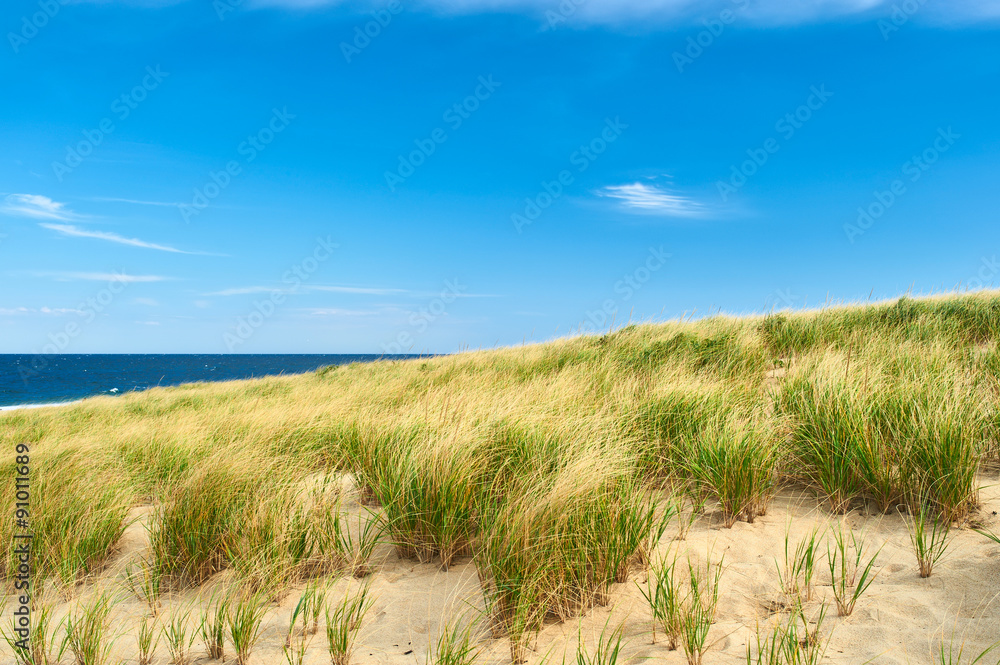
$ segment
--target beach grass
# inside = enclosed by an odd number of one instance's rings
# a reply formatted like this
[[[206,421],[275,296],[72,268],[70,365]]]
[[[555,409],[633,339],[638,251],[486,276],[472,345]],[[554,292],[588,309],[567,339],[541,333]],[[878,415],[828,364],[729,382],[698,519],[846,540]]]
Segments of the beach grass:
[[[978,508],[981,470],[1000,461],[1000,349],[1000,293],[984,292],[787,313],[628,325],[605,334],[581,335],[538,344],[414,360],[354,364],[301,375],[164,388],[61,407],[0,413],[0,469],[14,476],[16,443],[32,445],[33,529],[39,546],[33,576],[71,588],[95,575],[112,559],[136,508],[148,509],[149,553],[130,578],[154,615],[162,594],[202,586],[224,570],[232,573],[238,593],[226,608],[228,636],[242,663],[259,637],[262,607],[297,585],[328,575],[369,576],[379,568],[372,555],[385,542],[401,557],[447,569],[471,561],[478,573],[491,634],[509,641],[512,660],[523,661],[531,638],[548,620],[569,620],[609,601],[615,586],[653,563],[650,604],[660,630],[698,662],[714,608],[718,568],[684,582],[699,587],[688,618],[676,614],[672,574],[656,551],[675,516],[682,535],[693,521],[717,514],[722,527],[754,528],[780,488],[814,493],[817,509],[836,516],[857,508],[911,514],[917,558],[933,563],[951,525],[967,524]],[[871,577],[852,541],[837,541],[831,572],[842,593],[840,612],[848,614]],[[815,539],[799,553],[789,544],[786,591],[808,599],[819,549]],[[0,487],[0,541],[13,543],[13,483]],[[787,624],[759,645],[772,650],[796,629]],[[2,575],[10,585],[19,564],[12,555],[3,560]],[[338,658],[346,658],[344,635],[336,634]],[[84,620],[72,624],[84,650]]]

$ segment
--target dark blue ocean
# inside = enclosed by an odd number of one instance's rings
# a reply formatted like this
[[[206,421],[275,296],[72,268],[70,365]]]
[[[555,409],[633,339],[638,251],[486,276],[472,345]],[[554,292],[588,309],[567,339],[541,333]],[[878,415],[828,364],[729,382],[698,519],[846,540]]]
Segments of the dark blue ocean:
[[[117,395],[158,386],[172,386],[191,382],[232,380],[272,375],[305,373],[326,365],[338,365],[382,359],[401,359],[419,357],[414,355],[377,355],[233,354],[229,355],[143,354],[0,355],[0,407],[20,405],[59,403],[100,395]]]

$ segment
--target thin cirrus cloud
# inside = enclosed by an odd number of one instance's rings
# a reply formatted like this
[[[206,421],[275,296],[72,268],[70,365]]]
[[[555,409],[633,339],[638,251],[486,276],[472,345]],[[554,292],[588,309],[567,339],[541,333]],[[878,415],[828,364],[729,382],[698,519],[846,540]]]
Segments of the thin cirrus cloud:
[[[557,0],[414,0],[405,6],[443,14],[470,14],[496,12],[522,13],[543,19],[554,13],[570,20],[588,23],[625,24],[639,21],[648,22],[701,24],[702,19],[728,9],[733,10],[744,21],[759,24],[782,25],[816,23],[853,16],[888,17],[901,3],[897,0],[694,0],[578,0],[561,3]],[[992,0],[951,0],[940,3],[918,3],[920,20],[932,23],[949,24],[1000,18],[1000,4]],[[239,3],[226,3],[227,7],[244,11],[256,8],[275,8],[302,11],[340,6],[353,13],[361,11],[362,15],[385,6],[383,0],[371,0],[358,3],[344,0],[249,0]],[[78,0],[84,2],[143,8],[163,8],[195,0]],[[572,12],[561,12],[561,8],[567,4],[574,8]]]
[[[12,216],[61,221],[73,221],[81,219],[81,216],[67,209],[66,204],[52,200],[48,197],[40,195],[14,193],[6,195],[3,202],[0,206],[0,213]]]
[[[384,310],[356,310],[333,308],[314,308],[303,310],[310,316],[319,317],[342,316],[349,316],[353,317],[364,316],[372,316],[381,314]]]
[[[173,207],[178,208],[182,206],[182,203],[174,202],[150,201],[124,198],[110,197],[92,197],[91,200],[101,202],[124,203],[129,204],[150,206],[165,207]]]
[[[607,186],[597,191],[597,195],[618,201],[621,207],[630,212],[679,217],[697,217],[705,214],[706,210],[704,205],[689,197],[676,193],[658,185],[638,182],[628,184]]]
[[[405,289],[343,286],[309,285],[300,285],[296,287],[254,286],[233,288],[201,294],[206,297],[222,297],[276,292],[285,294],[311,292],[330,292],[348,294],[375,295],[386,295],[406,293]]]
[[[83,229],[78,226],[69,224],[40,223],[39,226],[70,237],[97,239],[124,245],[173,253],[193,255],[216,255],[204,252],[182,250],[171,246],[148,242],[135,238],[130,238],[111,232]]]
[[[410,297],[438,297],[440,293],[412,291],[406,289],[326,285],[299,285],[294,287],[270,286],[253,286],[232,288],[199,294],[203,297],[223,297],[266,293],[291,294],[299,294],[320,292],[362,295],[386,296],[391,295],[404,295]],[[452,298],[494,298],[503,297],[497,294],[467,293],[451,293]]]
[[[167,281],[175,278],[156,275],[131,275],[123,272],[119,273],[87,272],[47,271],[36,271],[29,274],[36,277],[49,278],[59,281],[94,281],[107,282],[116,281],[126,283],[147,283]]]
[[[560,14],[565,18],[593,23],[625,23],[642,21],[699,23],[705,17],[730,8],[748,22],[779,25],[814,23],[867,14],[875,18],[889,15],[899,0],[803,0],[796,2],[781,0],[579,0],[570,4],[574,11]],[[422,0],[418,5],[424,9],[449,14],[468,14],[492,12],[518,12],[544,17],[551,13],[560,13],[562,5],[554,0]],[[997,18],[1000,14],[998,3],[990,0],[952,0],[937,7],[921,8],[921,19],[932,22],[950,22]],[[302,10],[348,4],[341,0],[249,0],[244,7],[273,7]],[[377,8],[384,4],[374,0],[369,6]],[[171,4],[176,0],[161,0]]]
[[[78,214],[68,209],[65,203],[59,202],[43,195],[15,193],[5,195],[3,202],[0,206],[0,213],[10,216],[23,217],[47,221],[39,222],[39,226],[65,236],[103,240],[109,242],[141,248],[180,254],[221,256],[221,255],[197,251],[188,251],[170,246],[127,237],[111,232],[85,229],[74,223],[86,219],[86,216]],[[158,202],[144,202],[151,205],[174,205]],[[128,202],[138,203],[138,201],[119,199]]]
[[[71,308],[52,308],[45,306],[38,308],[22,307],[12,308],[0,308],[0,315],[7,316],[38,314],[58,316],[70,314],[84,314],[82,310]]]

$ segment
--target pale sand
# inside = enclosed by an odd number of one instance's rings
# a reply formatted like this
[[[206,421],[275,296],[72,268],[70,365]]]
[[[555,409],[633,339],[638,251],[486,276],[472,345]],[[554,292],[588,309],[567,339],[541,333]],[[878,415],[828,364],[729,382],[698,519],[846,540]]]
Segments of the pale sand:
[[[816,614],[823,598],[832,604],[823,631],[831,637],[825,663],[931,664],[942,636],[957,646],[965,641],[965,663],[1000,637],[1000,547],[971,529],[955,529],[948,553],[929,579],[920,579],[904,521],[898,515],[863,515],[857,508],[844,518],[854,529],[864,528],[875,547],[885,544],[877,562],[881,572],[849,618],[836,617],[825,558],[818,563],[816,599],[805,606],[808,615]],[[841,519],[828,514],[811,495],[787,492],[778,495],[768,514],[752,525],[740,523],[726,530],[711,507],[694,525],[685,541],[675,541],[672,526],[660,545],[660,552],[678,551],[703,559],[710,549],[713,560],[726,556],[718,618],[710,631],[705,663],[743,663],[756,621],[768,622],[769,610],[781,597],[775,560],[782,560],[785,533],[790,524],[793,544],[817,525],[823,527]],[[473,617],[483,606],[477,574],[468,556],[444,573],[437,565],[398,559],[390,546],[380,548],[372,581],[377,600],[360,631],[352,663],[424,664],[429,645],[444,622]],[[645,575],[637,572],[628,583],[614,586],[611,605],[592,609],[582,617],[563,623],[550,623],[541,632],[528,657],[532,664],[548,653],[552,663],[574,662],[578,636],[592,647],[603,627],[624,624],[627,643],[621,662],[637,663],[650,659],[667,663],[686,663],[683,651],[669,651],[662,641],[652,645],[648,607],[637,586]],[[261,643],[250,660],[253,665],[284,663],[281,647],[291,611],[304,585],[299,585],[277,605],[270,606]],[[121,550],[95,584],[112,585],[129,563],[142,555],[148,543],[144,525],[150,509],[138,508],[121,544]],[[135,663],[135,630],[145,605],[121,591],[122,602],[115,608],[116,628],[124,632],[115,647],[116,657]],[[986,528],[1000,532],[1000,484],[994,472],[982,477],[982,510],[978,517]],[[230,575],[224,571],[200,590],[166,597],[162,616],[192,603],[196,606]],[[481,663],[509,663],[508,645],[504,640],[491,640],[483,631]],[[310,665],[329,662],[322,623],[305,661]],[[361,583],[342,578],[333,586],[329,597],[338,598]],[[200,638],[194,644],[192,663],[210,663]],[[162,642],[155,663],[170,662]],[[10,651],[0,646],[0,662],[10,662]],[[60,605],[56,617],[63,616],[72,603]],[[80,589],[86,598],[92,585]],[[996,651],[988,663],[994,663],[1000,656]],[[227,662],[234,662],[228,645]],[[10,618],[9,602],[3,620]],[[770,621],[788,616],[781,612]]]
[[[0,412],[5,411],[10,411],[26,409],[34,409],[65,406],[77,403],[83,400],[75,400],[73,401],[69,401],[56,403],[34,404],[27,404],[4,406],[0,406]]]

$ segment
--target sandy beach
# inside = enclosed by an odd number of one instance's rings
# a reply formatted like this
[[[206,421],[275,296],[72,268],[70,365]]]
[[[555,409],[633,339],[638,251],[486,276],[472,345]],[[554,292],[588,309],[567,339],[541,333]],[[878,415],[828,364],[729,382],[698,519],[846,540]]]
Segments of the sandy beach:
[[[747,643],[754,645],[754,629],[759,625],[762,631],[784,617],[780,609],[787,603],[778,576],[786,532],[794,542],[818,528],[825,542],[831,539],[823,530],[841,521],[866,535],[871,551],[879,550],[876,579],[850,617],[837,617],[825,562],[821,562],[815,579],[815,598],[805,606],[807,616],[816,617],[825,602],[829,607],[823,637],[830,642],[823,663],[937,664],[941,643],[976,654],[994,644],[1000,635],[1000,547],[968,528],[955,532],[947,555],[931,578],[920,579],[904,519],[894,515],[869,514],[863,507],[839,518],[817,510],[813,496],[789,492],[778,495],[769,513],[753,525],[739,523],[731,529],[722,528],[719,511],[709,508],[692,526],[685,541],[678,540],[672,527],[658,545],[658,552],[724,561],[719,613],[710,631],[706,663],[745,663]],[[435,563],[422,564],[399,558],[391,546],[380,547],[370,579],[376,601],[358,634],[353,663],[407,665],[427,662],[430,647],[444,626],[477,620],[485,609],[474,563],[465,556],[445,572]],[[550,621],[532,642],[528,663],[572,661],[581,643],[593,652],[605,628],[623,626],[626,637],[622,663],[641,663],[651,659],[678,664],[687,662],[682,650],[668,650],[662,634],[653,645],[649,606],[641,591],[645,575],[640,573],[625,583],[613,585],[610,603],[564,623]],[[147,609],[143,602],[121,590],[127,569],[148,554],[148,507],[133,510],[132,521],[106,571],[74,591],[75,600],[57,605],[56,616],[61,617],[96,589],[113,589],[119,596],[114,612],[115,658],[134,663],[136,627]],[[254,665],[284,662],[282,649],[290,616],[304,586],[300,584],[267,609],[262,640],[251,661]],[[164,596],[161,614],[190,613],[193,623],[207,609],[213,593],[224,587],[232,575],[223,573],[197,590]],[[982,478],[984,526],[1000,532],[1000,480],[994,473]],[[508,644],[479,629],[482,663],[509,663]],[[329,663],[321,633],[311,641],[305,663]],[[359,589],[362,580],[340,578],[329,580],[331,598]],[[193,663],[208,663],[203,642],[196,638],[191,650]],[[169,662],[168,650],[161,645],[157,662]],[[348,507],[352,515],[362,514],[363,508],[353,501]]]

